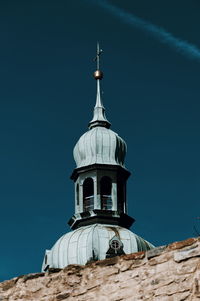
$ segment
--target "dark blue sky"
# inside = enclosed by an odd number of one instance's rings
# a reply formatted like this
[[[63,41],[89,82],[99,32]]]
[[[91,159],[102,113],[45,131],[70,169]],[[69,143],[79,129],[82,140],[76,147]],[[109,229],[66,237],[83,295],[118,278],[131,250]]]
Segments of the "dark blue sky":
[[[199,86],[200,68],[200,61],[189,59],[166,46],[148,34],[126,24],[94,3],[83,0],[70,1],[58,0],[22,1],[2,0],[0,4],[0,83],[0,125],[1,133],[0,162],[0,198],[1,202],[0,221],[1,225],[0,272],[0,281],[22,274],[40,271],[45,249],[50,248],[61,235],[69,230],[67,223],[74,211],[74,195],[73,184],[69,177],[75,166],[72,154],[73,148],[80,135],[87,130],[87,124],[91,120],[96,91],[95,82],[92,76],[95,66],[92,60],[95,55],[96,41],[99,40],[104,51],[102,58],[102,67],[105,76],[103,82],[103,97],[107,117],[112,124],[112,129],[126,140],[128,147],[126,166],[132,173],[128,183],[128,203],[129,215],[133,216],[136,220],[132,230],[157,246],[194,236],[194,225],[200,228],[197,218],[200,214],[200,117],[200,90]],[[187,1],[129,0],[125,1],[113,0],[111,3],[147,21],[164,28],[180,39],[186,40],[200,48],[199,30],[200,26],[200,3],[196,0]]]

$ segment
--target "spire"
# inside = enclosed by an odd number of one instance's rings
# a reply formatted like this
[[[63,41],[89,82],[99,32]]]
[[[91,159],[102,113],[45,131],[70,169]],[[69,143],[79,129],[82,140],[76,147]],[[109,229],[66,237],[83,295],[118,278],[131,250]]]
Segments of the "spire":
[[[102,126],[108,128],[109,128],[111,124],[110,123],[106,118],[105,113],[105,109],[102,102],[101,96],[100,81],[103,77],[103,73],[104,72],[100,71],[100,55],[101,55],[103,51],[99,48],[99,44],[97,41],[97,53],[95,59],[94,57],[94,62],[95,60],[97,65],[97,69],[94,73],[94,78],[96,79],[97,83],[97,88],[96,103],[94,109],[93,118],[90,122],[89,125],[89,129],[90,129],[97,126]]]

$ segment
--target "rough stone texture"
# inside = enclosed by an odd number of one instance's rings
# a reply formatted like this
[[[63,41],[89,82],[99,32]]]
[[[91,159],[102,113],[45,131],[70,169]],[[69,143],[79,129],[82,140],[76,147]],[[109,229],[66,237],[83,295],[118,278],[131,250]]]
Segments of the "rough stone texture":
[[[145,301],[149,300],[162,301],[178,301],[189,300],[200,301],[200,241],[199,237],[180,242],[176,242],[168,246],[156,248],[145,253],[141,252],[91,263],[87,266],[71,265],[62,270],[56,269],[52,269],[46,273],[31,274],[19,277],[0,283],[0,301],[20,301],[24,300],[31,301],[58,301],[62,300],[75,301],[118,301],[122,300],[133,301]]]

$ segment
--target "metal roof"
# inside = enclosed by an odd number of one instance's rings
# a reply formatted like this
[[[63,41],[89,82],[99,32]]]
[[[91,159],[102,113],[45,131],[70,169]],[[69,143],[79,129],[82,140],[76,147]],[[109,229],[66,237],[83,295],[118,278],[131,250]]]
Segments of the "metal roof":
[[[97,224],[82,227],[63,235],[55,244],[52,249],[46,251],[46,264],[44,259],[42,270],[47,266],[51,268],[63,268],[70,264],[77,264],[84,265],[88,262],[94,259],[97,260],[101,260],[106,258],[106,254],[109,249],[109,243],[114,237],[118,237],[119,241],[123,246],[123,253],[128,254],[140,251],[144,251],[153,248],[153,245],[146,241],[129,230],[120,226]]]

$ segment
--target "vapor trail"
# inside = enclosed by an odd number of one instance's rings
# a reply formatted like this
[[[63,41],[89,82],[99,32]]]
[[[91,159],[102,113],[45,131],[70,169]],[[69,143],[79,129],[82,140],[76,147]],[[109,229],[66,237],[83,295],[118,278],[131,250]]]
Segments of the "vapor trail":
[[[165,44],[179,53],[180,53],[191,59],[194,59],[200,61],[200,49],[196,46],[186,41],[181,39],[174,36],[163,28],[155,25],[138,17],[131,13],[129,13],[117,7],[106,1],[102,0],[91,0],[89,1],[97,4],[105,9],[123,21],[123,22],[128,24],[143,31],[148,33],[154,37],[162,43]]]

